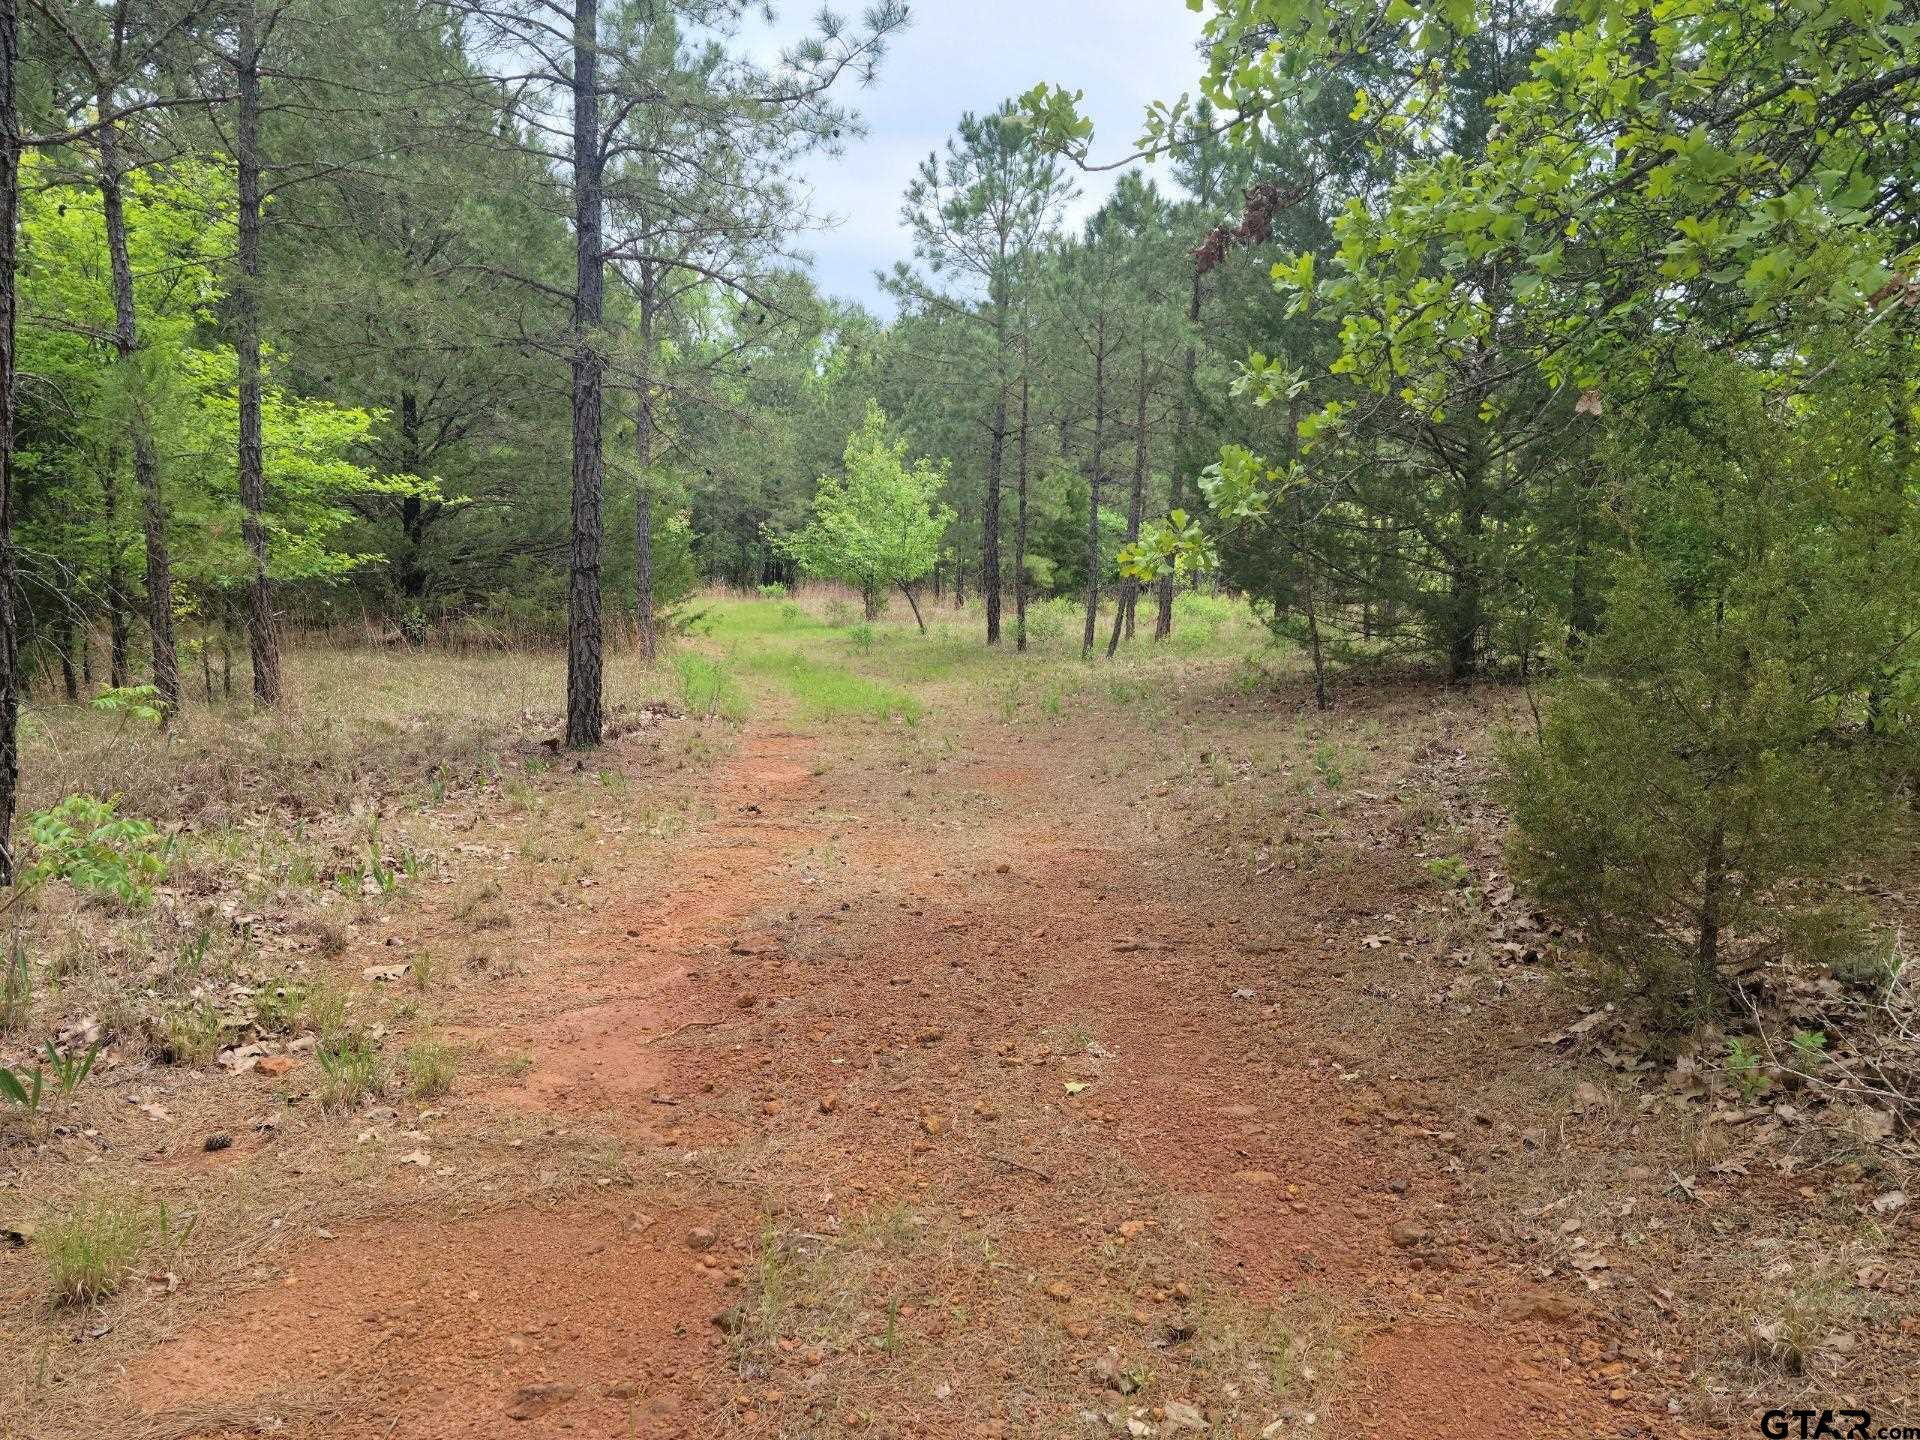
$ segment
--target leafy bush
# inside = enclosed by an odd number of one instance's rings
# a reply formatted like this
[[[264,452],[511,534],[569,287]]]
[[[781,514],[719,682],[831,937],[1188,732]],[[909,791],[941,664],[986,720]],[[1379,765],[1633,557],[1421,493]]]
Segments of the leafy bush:
[[[763,599],[772,600],[785,600],[789,594],[787,585],[777,582],[770,582],[758,586],[758,592]]]
[[[1502,754],[1515,830],[1509,852],[1515,877],[1582,931],[1595,956],[1633,979],[1661,1019],[1682,1023],[1720,1008],[1723,960],[1770,950],[1828,963],[1862,945],[1858,909],[1838,883],[1888,851],[1912,816],[1894,795],[1909,718],[1890,715],[1883,679],[1908,649],[1920,603],[1920,521],[1896,467],[1856,441],[1875,405],[1849,423],[1847,405],[1803,415],[1773,403],[1768,381],[1728,361],[1694,357],[1677,383],[1616,431],[1605,453],[1606,517],[1616,526],[1604,623],[1573,656],[1547,701],[1537,735],[1509,738]],[[1867,722],[1877,708],[1890,721],[1883,730]]]
[[[156,725],[163,724],[166,719],[165,704],[160,700],[158,688],[150,683],[134,686],[105,688],[91,703],[94,710],[122,718]]]
[[[824,623],[831,628],[839,629],[847,627],[853,623],[855,612],[852,606],[843,599],[836,597],[828,602],[825,608]]]
[[[168,872],[164,839],[150,820],[117,816],[116,801],[75,794],[49,810],[30,815],[27,830],[36,850],[36,859],[22,878],[31,885],[50,879],[63,879],[84,894],[113,900],[129,908],[142,908],[153,900],[153,887]]]

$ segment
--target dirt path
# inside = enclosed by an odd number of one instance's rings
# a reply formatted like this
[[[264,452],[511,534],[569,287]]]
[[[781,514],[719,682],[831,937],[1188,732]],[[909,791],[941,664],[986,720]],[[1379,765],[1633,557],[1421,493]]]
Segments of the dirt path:
[[[458,1038],[530,1057],[519,1077],[467,1087],[429,1111],[403,1106],[368,1144],[417,1147],[378,1183],[422,1187],[404,1216],[291,1246],[259,1284],[135,1359],[122,1394],[146,1436],[302,1433],[394,1439],[458,1435],[1313,1435],[1349,1437],[1673,1435],[1578,1307],[1475,1247],[1445,1148],[1410,1141],[1409,1104],[1329,1060],[1289,1007],[1289,987],[1321,983],[1326,898],[1301,885],[1291,926],[1258,933],[1186,863],[1187,839],[1037,739],[1011,761],[982,736],[938,764],[839,731],[811,737],[756,721],[707,793],[713,815],[675,842],[666,864],[630,869],[618,823],[596,838],[594,882],[508,980],[463,995]],[[598,1172],[542,1170],[560,1146],[603,1150]],[[495,1202],[462,1190],[468,1175],[518,1175]]]

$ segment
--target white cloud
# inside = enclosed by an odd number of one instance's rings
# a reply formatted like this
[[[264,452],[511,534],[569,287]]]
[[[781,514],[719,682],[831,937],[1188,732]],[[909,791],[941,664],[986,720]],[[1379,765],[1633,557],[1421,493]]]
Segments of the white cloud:
[[[1192,89],[1202,64],[1195,50],[1202,20],[1177,0],[915,0],[911,27],[893,41],[875,85],[850,97],[863,113],[869,136],[849,143],[845,156],[811,161],[803,172],[815,191],[816,208],[841,218],[838,228],[801,238],[800,246],[814,254],[816,276],[826,292],[886,311],[889,307],[873,282],[873,272],[911,258],[911,241],[897,219],[901,196],[924,155],[944,144],[963,112],[987,110],[1043,81],[1085,91],[1084,110],[1096,121],[1095,160],[1120,158],[1130,151],[1147,104]],[[1077,177],[1082,194],[1068,216],[1074,224],[1096,209],[1117,178],[1113,174]],[[804,33],[810,6],[788,6],[772,30],[751,38],[761,45]]]

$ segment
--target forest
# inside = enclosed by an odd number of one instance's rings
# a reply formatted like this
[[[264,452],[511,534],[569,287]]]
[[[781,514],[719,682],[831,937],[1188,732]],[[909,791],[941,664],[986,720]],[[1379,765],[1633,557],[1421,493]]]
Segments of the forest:
[[[1908,956],[1920,781],[1920,6],[1913,0],[1187,0],[1198,42],[1133,130],[1094,126],[1098,83],[1006,42],[981,92],[893,198],[904,242],[861,301],[825,281],[808,247],[839,224],[808,177],[866,163],[868,98],[915,82],[893,53],[941,0],[884,0],[768,38],[772,9],[742,0],[0,0],[0,882],[10,939],[0,1002],[0,1341],[42,1360],[0,1389],[34,1434],[169,1434],[444,1435],[480,1414],[641,1434],[1262,1435],[1429,1436],[1464,1395],[1513,1435],[1741,1434],[1780,1401],[1920,1423],[1910,1176],[1920,1156],[1920,973]],[[343,1257],[345,1306],[394,1317],[454,1273],[513,1318],[505,1371],[466,1370],[457,1313],[391,1326],[398,1369],[326,1384],[285,1357],[358,1324],[261,1287],[323,1282],[314,1233]],[[593,1327],[641,1272],[651,1325],[644,1335]],[[584,1324],[599,1338],[558,1362],[552,1334]],[[59,1352],[76,1305],[108,1327]],[[96,1184],[74,1162],[88,1147],[120,1151]]]

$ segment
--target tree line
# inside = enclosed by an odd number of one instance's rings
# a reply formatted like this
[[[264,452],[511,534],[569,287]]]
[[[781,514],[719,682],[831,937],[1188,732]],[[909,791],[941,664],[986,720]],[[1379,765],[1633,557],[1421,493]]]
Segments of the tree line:
[[[1070,89],[1047,83],[964,116],[900,197],[914,255],[882,278],[897,310],[887,319],[820,295],[796,252],[814,216],[794,162],[858,136],[847,92],[873,74],[906,9],[890,2],[759,60],[736,0],[112,0],[0,0],[4,60],[5,514],[0,516],[0,745],[10,746],[23,685],[149,679],[170,711],[240,633],[254,696],[276,703],[279,625],[370,614],[414,642],[456,627],[546,638],[568,650],[567,743],[600,738],[603,650],[624,635],[650,655],[659,626],[700,579],[750,586],[825,571],[921,605],[978,598],[984,643],[1024,649],[1034,598],[1074,596],[1088,657],[1169,633],[1176,587],[1208,578],[1243,595],[1309,658],[1315,703],[1333,704],[1346,667],[1412,662],[1446,679],[1552,679],[1507,763],[1518,860],[1534,883],[1679,993],[1705,996],[1732,934],[1837,933],[1827,879],[1894,832],[1912,783],[1920,538],[1914,501],[1920,253],[1920,14],[1912,0],[1818,7],[1626,0],[1512,8],[1474,0],[1209,0],[1194,95],[1152,108],[1138,146],[1107,163]],[[1088,220],[1066,223],[1076,190],[1104,169],[1125,172]],[[6,816],[17,749],[0,770]]]

